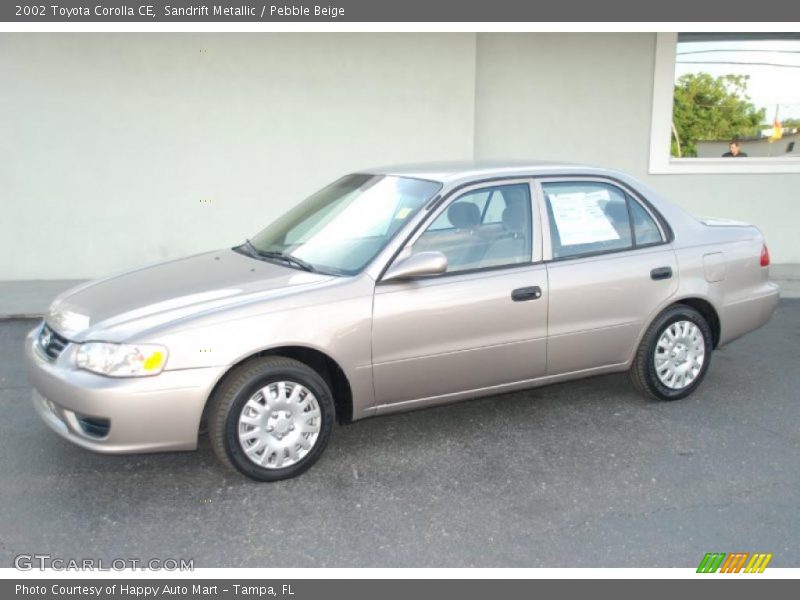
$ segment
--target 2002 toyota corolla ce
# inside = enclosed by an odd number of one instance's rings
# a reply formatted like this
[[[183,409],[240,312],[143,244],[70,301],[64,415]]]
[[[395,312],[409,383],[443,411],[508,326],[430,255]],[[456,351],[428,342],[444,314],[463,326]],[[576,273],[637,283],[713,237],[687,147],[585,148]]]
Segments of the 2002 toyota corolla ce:
[[[766,323],[778,303],[778,288],[768,281],[769,254],[758,229],[732,221],[694,218],[625,174],[603,169],[541,163],[521,165],[429,165],[381,169],[345,176],[304,201],[242,245],[172,261],[82,285],[57,297],[43,322],[26,339],[27,359],[38,414],[58,433],[86,449],[117,453],[194,449],[206,422],[214,451],[224,463],[258,480],[277,480],[299,474],[320,458],[336,418],[342,422],[626,369],[637,390],[663,401],[685,397],[697,388],[708,369],[712,350]]]

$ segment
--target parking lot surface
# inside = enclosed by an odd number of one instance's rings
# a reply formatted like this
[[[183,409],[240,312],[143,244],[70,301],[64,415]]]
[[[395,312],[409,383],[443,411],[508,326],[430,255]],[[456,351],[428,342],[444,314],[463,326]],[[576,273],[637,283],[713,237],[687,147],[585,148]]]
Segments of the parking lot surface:
[[[337,427],[330,445],[318,464],[300,478],[273,484],[257,484],[219,466],[205,437],[198,452],[106,457],[80,449],[54,435],[34,413],[22,361],[22,340],[35,321],[0,321],[0,563],[10,568],[14,555],[38,553],[64,558],[177,558],[194,559],[195,567],[425,567],[429,566],[554,567],[696,567],[705,552],[773,552],[771,567],[800,565],[800,301],[784,300],[769,325],[715,353],[708,377],[694,396],[674,403],[649,401],[634,394],[624,375],[600,377]]]

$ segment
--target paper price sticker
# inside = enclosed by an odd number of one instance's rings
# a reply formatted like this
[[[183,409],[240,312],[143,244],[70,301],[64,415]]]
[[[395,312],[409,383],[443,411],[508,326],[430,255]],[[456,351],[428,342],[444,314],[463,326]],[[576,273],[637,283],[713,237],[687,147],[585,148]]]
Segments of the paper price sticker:
[[[610,201],[608,190],[599,190],[591,193],[579,192],[550,195],[550,203],[562,245],[580,245],[621,239],[608,216],[599,203],[603,201]]]

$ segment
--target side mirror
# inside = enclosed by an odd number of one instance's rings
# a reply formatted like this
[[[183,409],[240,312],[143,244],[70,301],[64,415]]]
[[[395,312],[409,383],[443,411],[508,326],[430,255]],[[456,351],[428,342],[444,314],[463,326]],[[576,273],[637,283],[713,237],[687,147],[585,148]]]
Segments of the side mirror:
[[[412,279],[418,277],[441,275],[446,272],[448,264],[447,258],[443,253],[436,251],[427,251],[414,254],[391,265],[383,277],[381,281],[394,281]]]

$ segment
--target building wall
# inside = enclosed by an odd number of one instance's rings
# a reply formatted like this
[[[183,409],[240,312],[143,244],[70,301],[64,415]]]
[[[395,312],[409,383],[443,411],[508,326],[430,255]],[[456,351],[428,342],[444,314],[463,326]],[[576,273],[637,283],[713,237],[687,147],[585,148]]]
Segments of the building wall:
[[[475,74],[475,34],[147,34],[0,34],[0,279],[86,278],[186,254],[240,243],[309,193],[347,172],[377,164],[472,156]]]
[[[754,223],[765,233],[774,263],[800,263],[800,247],[795,230],[800,220],[800,174],[694,175],[648,175],[651,105],[656,34],[615,34],[597,33],[579,34],[478,34],[478,43],[475,154],[477,158],[513,158],[536,157],[602,165],[622,169],[641,179],[694,214],[725,217]]]
[[[754,222],[767,234],[774,263],[800,263],[794,224],[800,222],[799,175],[647,175],[655,34],[145,34],[0,34],[0,270],[0,280],[85,278],[242,241],[307,194],[345,172],[377,164],[442,159],[485,158],[541,158],[606,165],[632,172],[696,214],[717,215]]]

